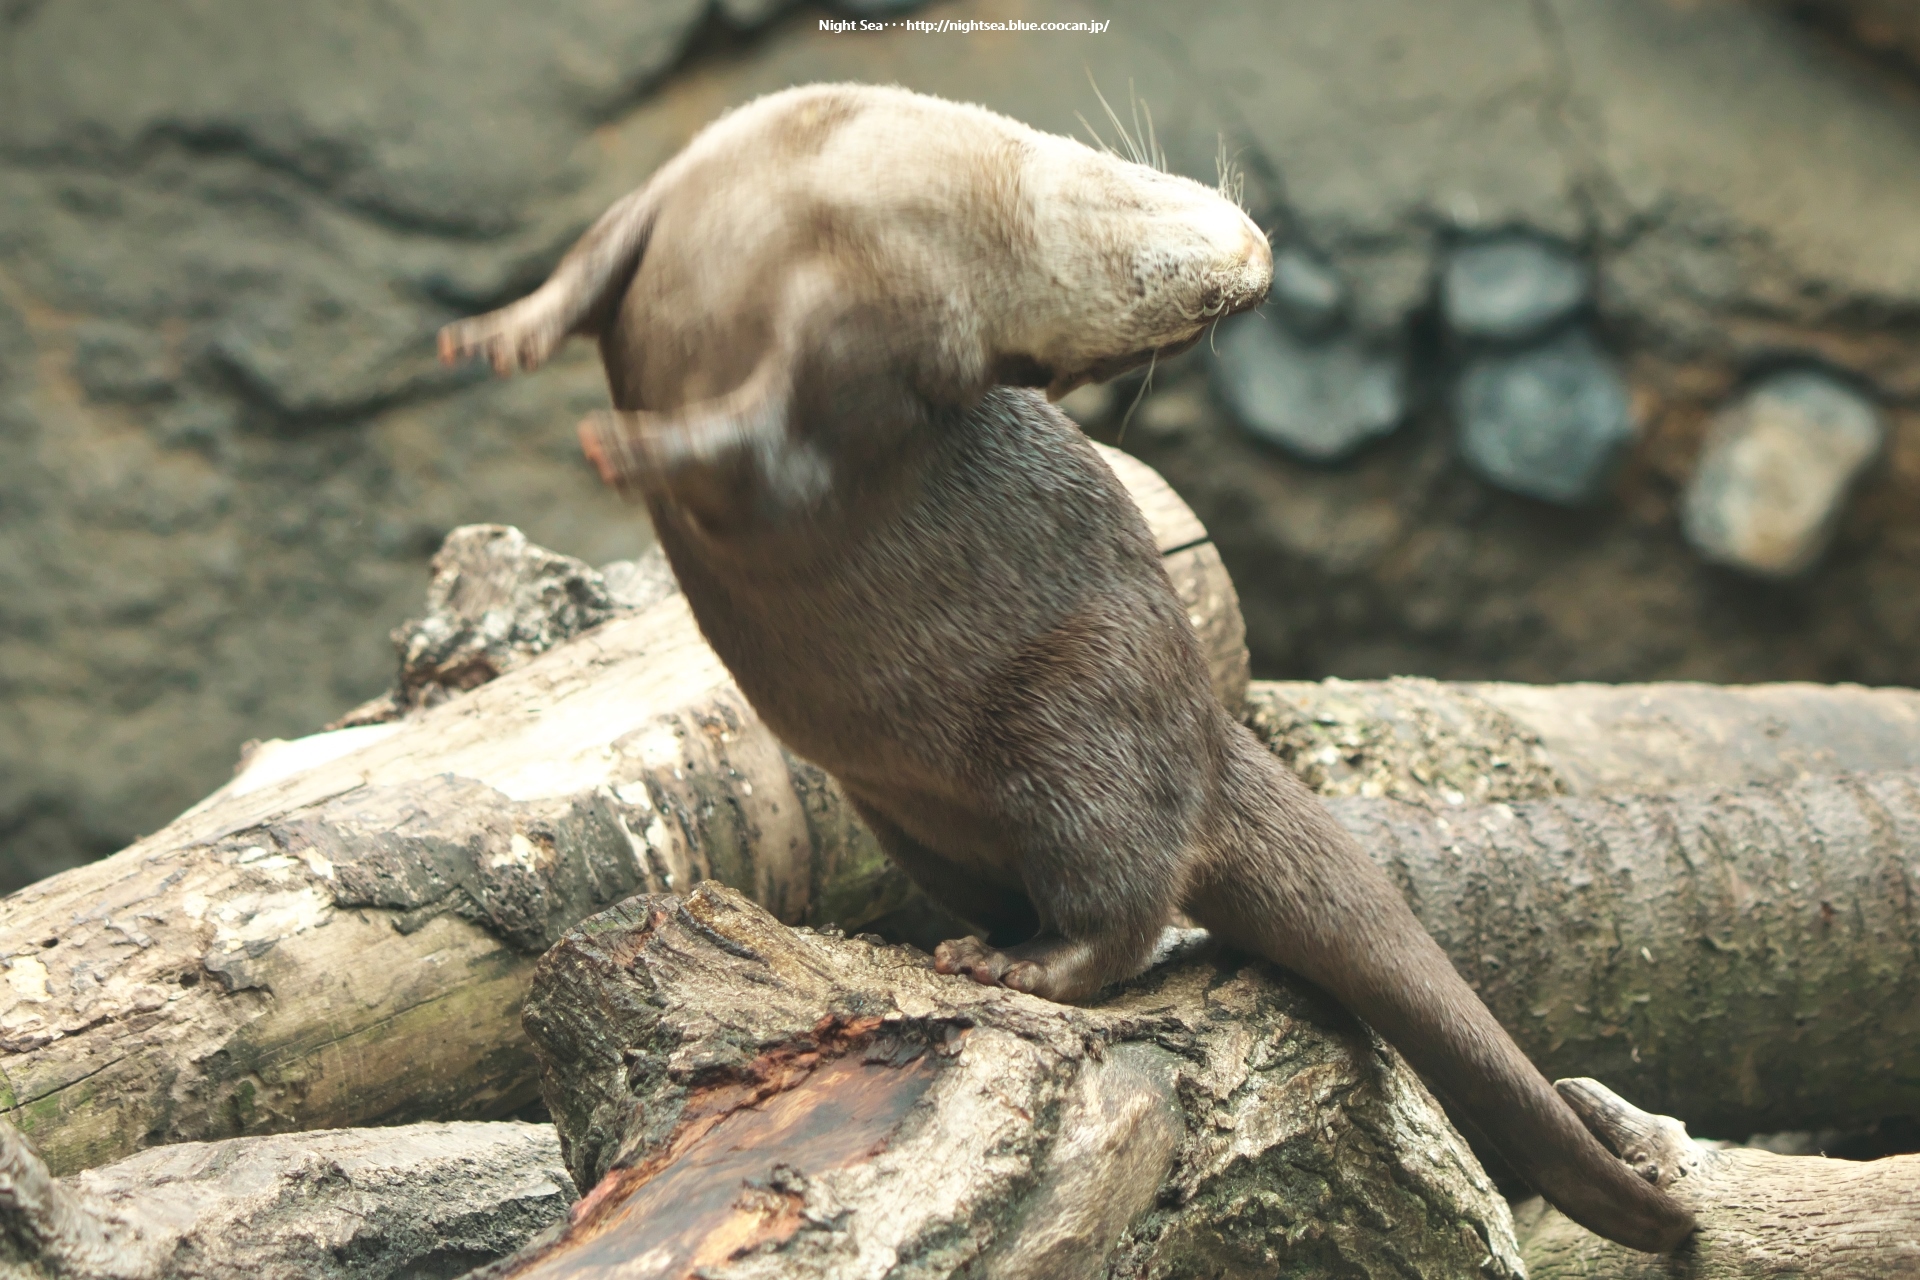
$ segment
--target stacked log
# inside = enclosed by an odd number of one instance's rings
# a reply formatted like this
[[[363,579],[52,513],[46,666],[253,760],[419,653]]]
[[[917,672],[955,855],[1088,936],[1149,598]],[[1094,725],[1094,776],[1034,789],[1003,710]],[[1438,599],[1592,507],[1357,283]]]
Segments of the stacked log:
[[[595,1250],[652,1240],[642,1205],[746,1131],[761,1156],[784,1150],[816,1106],[850,1117],[774,1162],[740,1203],[708,1184],[712,1212],[657,1247],[719,1275],[858,1275],[907,1249],[929,1275],[1264,1274],[1293,1265],[1398,1274],[1520,1274],[1501,1201],[1404,1065],[1345,1015],[1258,964],[1192,955],[1081,1011],[934,977],[917,953],[836,932],[870,927],[925,944],[960,928],[889,867],[827,778],[781,750],[733,688],[659,566],[605,579],[495,528],[449,542],[431,616],[402,635],[402,682],[335,732],[256,750],[233,783],[133,848],[0,901],[0,1108],[46,1155],[0,1134],[0,1221],[27,1274],[174,1275],[153,1240],[210,1239],[206,1225],[173,1236],[102,1198],[99,1166],[147,1146],[177,1144],[118,1165],[123,1187],[208,1181],[260,1133],[510,1114],[534,1101],[543,1074],[576,1178],[597,1185],[562,1232],[509,1265],[519,1274],[567,1274]],[[1708,1133],[1851,1124],[1919,1110],[1920,938],[1910,886],[1920,795],[1920,694],[1840,687],[1516,686],[1412,681],[1248,685],[1237,606],[1203,529],[1150,472],[1121,460],[1209,650],[1216,686],[1393,873],[1424,922],[1531,1055],[1553,1074],[1594,1075]],[[1688,1187],[1710,1227],[1747,1179],[1864,1187],[1861,1214],[1915,1179],[1909,1165],[1884,1165],[1861,1183],[1805,1163],[1760,1179],[1749,1160],[1694,1143]],[[1523,1234],[1534,1275],[1628,1274],[1532,1209]],[[272,1270],[272,1232],[233,1225],[224,1267]],[[1749,1275],[1731,1261],[1675,1274]],[[1593,1115],[1648,1117],[1616,1098]],[[1911,1239],[1896,1213],[1878,1240]],[[86,1250],[138,1237],[134,1253]]]
[[[536,957],[578,920],[637,891],[668,892],[713,877],[745,890],[784,921],[865,927],[909,906],[911,891],[819,770],[785,753],[745,702],[671,590],[638,609],[617,612],[547,553],[498,554],[511,538],[470,537],[435,596],[452,604],[552,600],[584,621],[608,620],[519,664],[468,633],[495,631],[553,644],[551,620],[481,628],[414,626],[402,649],[447,686],[435,697],[406,672],[393,705],[416,713],[254,753],[253,767],[166,828],[101,862],[66,872],[0,901],[0,1112],[33,1139],[57,1174],[90,1167],[154,1144],[339,1126],[506,1116],[535,1100],[534,1069],[517,1018]],[[1223,697],[1244,696],[1246,647],[1230,583],[1198,520],[1147,467],[1111,451],[1108,456],[1141,504],[1203,638]],[[524,567],[554,592],[484,581],[486,566]],[[507,672],[461,693],[479,666]]]

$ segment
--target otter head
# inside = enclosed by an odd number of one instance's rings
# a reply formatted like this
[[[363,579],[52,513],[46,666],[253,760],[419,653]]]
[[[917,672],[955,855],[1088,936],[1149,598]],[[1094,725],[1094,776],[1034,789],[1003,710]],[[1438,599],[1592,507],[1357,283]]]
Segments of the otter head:
[[[1013,258],[1008,291],[1015,298],[994,341],[1004,368],[1021,369],[1023,357],[1033,374],[1043,374],[1049,399],[1188,348],[1219,318],[1255,306],[1266,296],[1273,262],[1267,238],[1235,202],[1195,181],[1124,160],[1062,137],[1032,132],[1024,142],[1016,197],[1018,222],[1027,233]]]

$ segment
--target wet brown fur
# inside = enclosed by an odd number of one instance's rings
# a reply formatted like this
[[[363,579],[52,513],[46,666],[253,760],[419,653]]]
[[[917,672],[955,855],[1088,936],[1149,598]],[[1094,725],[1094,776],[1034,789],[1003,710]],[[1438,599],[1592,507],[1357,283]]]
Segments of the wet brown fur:
[[[1688,1213],[1608,1154],[1516,1048],[1354,839],[1211,695],[1199,647],[1138,510],[1081,433],[1028,384],[1063,389],[1191,341],[1215,315],[1259,301],[1270,261],[1200,189],[1096,154],[1066,180],[1048,173],[1081,161],[1068,144],[981,111],[887,90],[832,85],[776,95],[723,120],[586,234],[542,290],[504,311],[448,328],[443,354],[487,353],[500,368],[537,365],[569,331],[598,334],[617,413],[583,423],[582,441],[608,478],[641,494],[702,630],[774,733],[838,779],[892,857],[932,894],[989,934],[942,945],[940,967],[1061,1000],[1080,1000],[1139,970],[1175,911],[1327,988],[1379,1030],[1553,1203],[1597,1232],[1639,1249],[1671,1249],[1692,1229]],[[946,130],[918,164],[871,112],[918,112]],[[1179,239],[1183,216],[1220,244],[1213,266],[1157,242]],[[867,169],[853,141],[885,153]]]

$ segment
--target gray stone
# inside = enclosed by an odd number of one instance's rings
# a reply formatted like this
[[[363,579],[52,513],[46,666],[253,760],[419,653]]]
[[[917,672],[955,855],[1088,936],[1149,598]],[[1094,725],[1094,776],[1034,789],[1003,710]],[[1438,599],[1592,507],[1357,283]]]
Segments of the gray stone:
[[[1789,577],[1810,568],[1825,550],[1853,481],[1881,449],[1884,431],[1878,408],[1851,388],[1820,372],[1799,369],[1770,376],[1715,417],[1684,496],[1683,526],[1690,542],[1706,558],[1766,577]]]
[[[1524,234],[1508,234],[1461,245],[1447,259],[1442,282],[1442,306],[1447,325],[1460,336],[1501,341],[1520,341],[1535,337],[1573,313],[1588,299],[1589,274],[1585,264],[1564,247]]]
[[[1308,338],[1323,336],[1339,323],[1347,302],[1345,286],[1335,271],[1322,260],[1297,247],[1288,247],[1275,254],[1268,304],[1300,336]]]
[[[1215,380],[1219,393],[1247,433],[1305,459],[1324,463],[1346,457],[1369,441],[1391,432],[1400,422],[1405,410],[1403,363],[1396,353],[1372,350],[1351,337],[1311,343],[1295,336],[1283,325],[1251,313],[1222,325],[1216,344]]]
[[[1578,505],[1597,498],[1634,433],[1626,387],[1612,359],[1584,332],[1574,331],[1520,352],[1485,355],[1470,362],[1457,387],[1456,407],[1462,452],[1474,469],[1495,485],[1523,495],[1563,505]]]
[[[1149,394],[1135,413],[1132,426],[1145,437],[1170,442],[1190,437],[1204,428],[1215,412],[1205,393],[1204,384],[1189,382]]]

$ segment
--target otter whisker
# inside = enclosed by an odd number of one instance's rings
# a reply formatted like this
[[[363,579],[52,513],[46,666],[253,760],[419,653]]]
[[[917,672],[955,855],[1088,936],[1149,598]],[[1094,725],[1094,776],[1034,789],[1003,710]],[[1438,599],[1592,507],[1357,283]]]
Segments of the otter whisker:
[[[1118,152],[1102,138],[1082,113],[1076,111],[1076,115],[1098,149],[1109,155],[1120,158]]]
[[[1183,306],[1180,310],[1181,317],[1190,323],[1197,323],[1222,316],[1227,310],[1228,304],[1225,296],[1219,296],[1212,302],[1190,311]]]
[[[1089,70],[1088,75],[1090,83],[1111,124],[1126,147],[1128,158],[1134,163],[1141,164],[1145,163],[1139,146],[1100,89]]]
[[[1244,211],[1246,207],[1244,197],[1244,170],[1238,165],[1236,157],[1228,152],[1225,135],[1219,134],[1216,161],[1218,177],[1217,191],[1224,198],[1229,200]]]
[[[1156,137],[1149,104],[1135,95],[1133,82],[1129,80],[1129,99],[1135,134],[1141,141],[1143,156],[1142,163],[1164,173],[1167,167],[1164,153],[1160,148]],[[1142,127],[1143,114],[1145,122]]]
[[[1136,395],[1122,421],[1115,438],[1116,446],[1124,441],[1124,437],[1133,415],[1151,387],[1157,363],[1157,349],[1151,354],[1147,372]]]
[[[1165,173],[1168,169],[1166,154],[1157,141],[1149,105],[1142,98],[1141,108],[1146,121],[1149,148],[1153,158],[1155,169]]]

